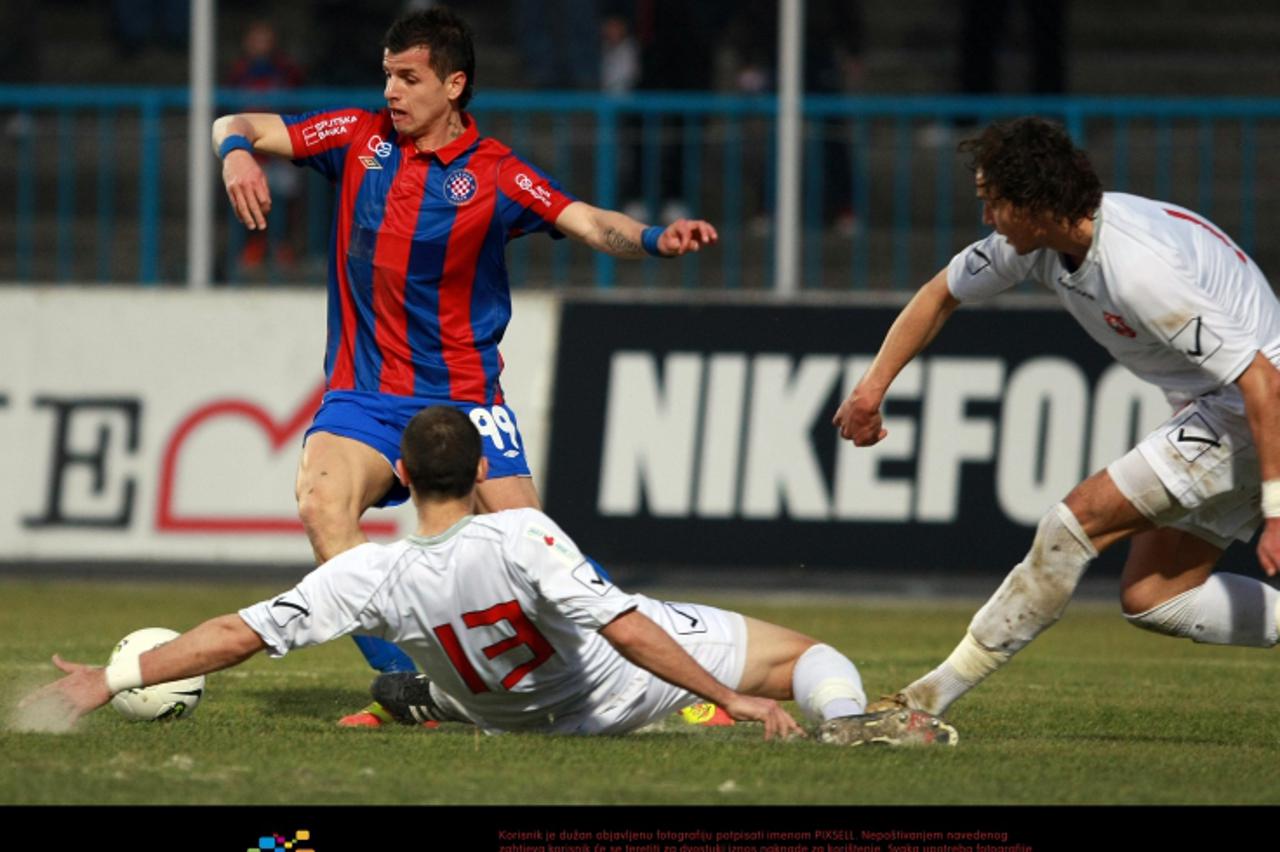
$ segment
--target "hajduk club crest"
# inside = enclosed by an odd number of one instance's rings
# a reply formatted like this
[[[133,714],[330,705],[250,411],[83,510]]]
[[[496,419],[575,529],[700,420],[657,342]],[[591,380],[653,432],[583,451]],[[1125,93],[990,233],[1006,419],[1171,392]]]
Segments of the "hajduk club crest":
[[[475,197],[478,187],[477,177],[469,170],[464,168],[451,172],[445,176],[443,189],[446,200],[455,205],[466,204]]]

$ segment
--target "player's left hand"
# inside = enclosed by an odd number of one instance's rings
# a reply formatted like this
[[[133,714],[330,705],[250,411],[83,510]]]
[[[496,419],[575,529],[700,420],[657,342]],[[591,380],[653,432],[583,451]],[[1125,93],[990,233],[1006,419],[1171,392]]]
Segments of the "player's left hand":
[[[775,701],[771,699],[736,694],[734,699],[722,704],[723,709],[733,718],[738,721],[756,721],[764,723],[766,741],[776,737],[787,739],[806,736],[805,732],[796,722],[792,716]]]
[[[1269,518],[1265,520],[1265,525],[1257,547],[1257,553],[1260,565],[1267,575],[1273,577],[1280,573],[1280,518]]]
[[[51,658],[55,666],[65,673],[64,677],[35,691],[24,698],[19,704],[19,711],[26,718],[35,720],[40,727],[52,730],[69,728],[79,718],[107,703],[112,698],[106,683],[104,671],[101,667],[66,661],[56,654]]]
[[[718,240],[718,234],[715,228],[708,222],[701,220],[678,219],[666,228],[658,240],[658,251],[665,256],[679,256],[689,252],[699,251],[702,246],[715,244]]]

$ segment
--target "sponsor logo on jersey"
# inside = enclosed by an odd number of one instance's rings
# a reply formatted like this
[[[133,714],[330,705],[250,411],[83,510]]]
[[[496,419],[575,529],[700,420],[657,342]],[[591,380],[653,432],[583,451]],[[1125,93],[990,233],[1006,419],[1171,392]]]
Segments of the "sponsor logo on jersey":
[[[531,524],[526,527],[525,533],[526,537],[535,540],[548,549],[560,560],[572,569],[582,563],[583,559],[582,555],[574,548],[561,539],[557,538],[554,534],[537,524]]]
[[[321,120],[305,126],[302,133],[304,144],[308,147],[314,147],[327,138],[344,135],[350,131],[350,126],[359,120],[357,115],[343,115]]]
[[[1103,311],[1103,315],[1107,323],[1113,331],[1122,336],[1132,338],[1136,338],[1136,332],[1131,328],[1127,324],[1122,316],[1105,311]]]
[[[359,156],[358,160],[366,170],[380,170],[384,168],[378,160],[390,157],[395,147],[389,142],[382,139],[379,135],[375,134],[367,140],[366,147],[377,158],[366,155]]]
[[[471,201],[476,195],[478,188],[478,182],[476,176],[470,170],[463,168],[451,172],[444,177],[443,189],[446,200],[455,205],[462,205]]]
[[[383,140],[380,136],[375,134],[368,140],[366,148],[376,154],[378,158],[384,159],[390,156],[394,148],[392,143]]]
[[[550,191],[544,186],[536,184],[529,176],[523,173],[518,173],[514,179],[517,186],[522,190],[528,193],[548,208],[552,206],[552,199]]]

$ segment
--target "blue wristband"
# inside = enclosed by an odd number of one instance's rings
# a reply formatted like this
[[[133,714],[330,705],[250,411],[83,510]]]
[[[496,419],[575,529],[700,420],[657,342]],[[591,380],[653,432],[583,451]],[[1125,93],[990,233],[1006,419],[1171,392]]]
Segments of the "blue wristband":
[[[219,145],[218,154],[220,159],[224,159],[232,150],[243,150],[253,153],[254,149],[252,144],[246,136],[238,134],[234,134],[226,137],[223,142]]]
[[[660,226],[651,226],[643,230],[641,243],[645,252],[654,256],[663,256],[659,250],[658,245],[658,241],[665,229]]]

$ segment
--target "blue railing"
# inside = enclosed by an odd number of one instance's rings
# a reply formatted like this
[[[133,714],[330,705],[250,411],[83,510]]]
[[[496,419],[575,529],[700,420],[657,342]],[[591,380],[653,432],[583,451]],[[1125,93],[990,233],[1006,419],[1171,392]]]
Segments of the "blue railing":
[[[959,247],[982,233],[971,180],[953,145],[967,129],[993,118],[1032,113],[1058,118],[1088,147],[1106,186],[1181,203],[1213,218],[1268,269],[1280,268],[1280,250],[1256,238],[1280,229],[1280,195],[1259,183],[1259,153],[1280,146],[1280,99],[862,97],[814,96],[805,101],[802,280],[810,290],[910,288],[936,271]],[[472,106],[482,131],[505,141],[576,194],[601,207],[640,209],[651,220],[673,202],[716,222],[723,240],[718,250],[673,264],[653,261],[629,265],[561,241],[517,239],[507,252],[514,282],[536,285],[765,289],[772,275],[775,100],[771,98],[696,94],[648,94],[619,98],[580,93],[480,92]],[[0,197],[12,197],[13,225],[0,231],[0,280],[181,282],[185,265],[186,88],[0,87]],[[295,202],[274,208],[265,267],[246,272],[245,231],[232,221],[226,205],[218,227],[219,281],[320,282],[330,227],[331,193],[324,181],[308,172]],[[295,111],[337,105],[380,107],[377,91],[308,89],[267,95],[222,89],[216,95],[218,112],[256,109]],[[281,243],[295,244],[298,263],[273,262]]]

